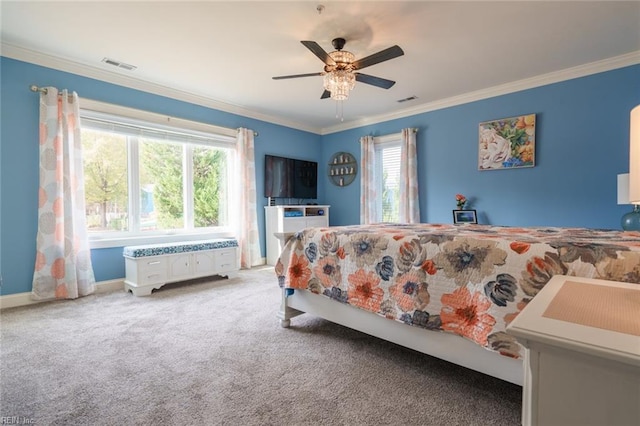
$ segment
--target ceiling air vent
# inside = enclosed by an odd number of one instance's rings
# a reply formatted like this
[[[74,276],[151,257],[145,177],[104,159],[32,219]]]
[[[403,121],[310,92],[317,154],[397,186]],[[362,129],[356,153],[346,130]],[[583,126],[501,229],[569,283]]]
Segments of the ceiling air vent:
[[[106,57],[102,59],[102,62],[107,64],[110,65],[130,71],[134,71],[137,67],[129,64],[123,63]]]
[[[396,101],[399,103],[401,103],[417,99],[417,96],[412,96]]]

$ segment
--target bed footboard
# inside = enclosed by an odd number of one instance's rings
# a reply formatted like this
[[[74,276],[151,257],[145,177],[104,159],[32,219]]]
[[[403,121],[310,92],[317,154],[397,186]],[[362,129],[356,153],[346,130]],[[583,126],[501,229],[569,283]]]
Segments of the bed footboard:
[[[283,289],[283,300],[278,316],[282,327],[289,327],[291,318],[306,313],[323,318],[327,320],[388,341],[474,370],[522,386],[524,377],[523,360],[507,357],[485,349],[475,343],[456,334],[426,330],[401,323],[330,299],[304,290]]]

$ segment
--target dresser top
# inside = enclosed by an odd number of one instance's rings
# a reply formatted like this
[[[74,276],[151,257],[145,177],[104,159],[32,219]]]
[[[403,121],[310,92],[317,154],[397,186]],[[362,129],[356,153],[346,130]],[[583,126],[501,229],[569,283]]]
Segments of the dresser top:
[[[515,336],[527,347],[527,341],[537,342],[624,362],[640,367],[640,285],[635,284],[557,275],[552,278],[507,327],[507,332]]]

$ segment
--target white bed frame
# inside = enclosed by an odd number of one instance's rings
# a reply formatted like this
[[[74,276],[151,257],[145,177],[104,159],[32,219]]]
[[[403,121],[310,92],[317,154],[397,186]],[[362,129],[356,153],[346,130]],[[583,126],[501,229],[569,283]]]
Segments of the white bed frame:
[[[290,326],[291,318],[306,313],[321,317],[330,321],[394,343],[512,383],[522,386],[524,377],[523,359],[517,360],[485,349],[473,342],[455,334],[427,330],[417,327],[409,326],[364,310],[359,309],[304,290],[296,290],[290,295],[286,294],[292,290],[283,289],[281,306],[278,315],[282,327],[286,328]]]

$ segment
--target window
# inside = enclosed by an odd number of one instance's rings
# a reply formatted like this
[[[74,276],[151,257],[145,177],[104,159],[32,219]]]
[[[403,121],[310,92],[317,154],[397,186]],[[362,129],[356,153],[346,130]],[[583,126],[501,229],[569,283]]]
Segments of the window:
[[[374,139],[375,143],[376,159],[375,158],[377,186],[378,194],[383,194],[378,199],[377,213],[382,216],[378,219],[383,222],[399,222],[399,196],[400,190],[399,186],[400,170],[400,153],[401,147],[400,134]]]
[[[161,240],[161,236],[176,235],[185,240],[184,235],[221,234],[230,232],[232,196],[230,173],[233,169],[235,138],[235,130],[223,129],[226,134],[214,133],[208,127],[212,126],[159,116],[153,114],[121,108],[126,114],[119,115],[86,109],[81,110],[82,135],[87,225],[90,237],[95,240],[112,240],[114,246],[122,244],[120,240],[126,239],[127,245],[132,243],[132,239],[138,244]],[[141,120],[135,116],[152,117],[153,121]],[[171,121],[171,126],[160,124],[160,120]]]

